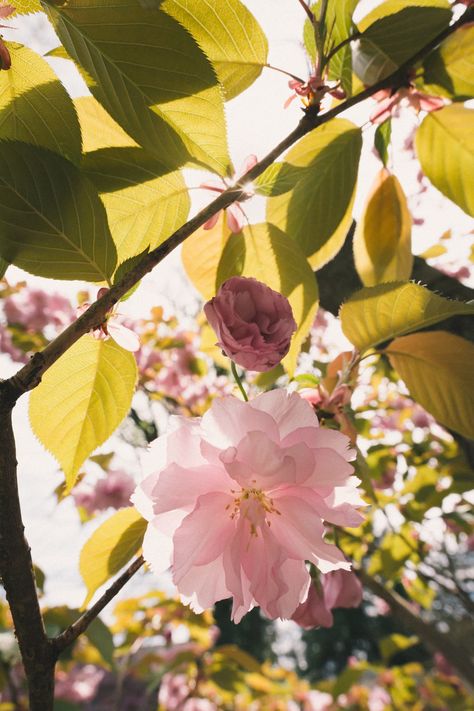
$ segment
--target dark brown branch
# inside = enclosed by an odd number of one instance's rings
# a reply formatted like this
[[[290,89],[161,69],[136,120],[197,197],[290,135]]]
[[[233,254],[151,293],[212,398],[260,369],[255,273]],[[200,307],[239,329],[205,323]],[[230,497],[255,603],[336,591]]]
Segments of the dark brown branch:
[[[48,711],[53,708],[54,668],[55,660],[51,644],[47,638],[40,611],[29,545],[25,539],[18,494],[16,450],[12,424],[12,403],[7,399],[0,382],[0,575],[11,611],[28,683],[31,711]]]
[[[431,652],[441,652],[467,685],[471,687],[474,683],[474,660],[470,658],[468,650],[464,649],[458,642],[454,642],[449,635],[439,632],[435,625],[424,621],[416,608],[394,591],[388,589],[380,582],[361,569],[356,572],[364,586],[377,596],[381,598],[389,605],[394,616],[399,619],[401,623],[416,634]]]
[[[311,106],[294,130],[238,181],[237,185],[226,190],[160,245],[146,256],[100,299],[89,307],[87,311],[43,350],[33,356],[30,362],[6,382],[12,399],[16,400],[20,395],[36,386],[47,369],[83,335],[104,321],[106,314],[120,298],[124,295],[171,252],[215,214],[236,201],[244,201],[248,197],[245,188],[245,184],[253,181],[285,151],[306,134],[325,123],[384,88],[401,86],[405,83],[408,70],[457,29],[474,18],[474,8],[468,8],[457,22],[446,28],[394,72],[380,81],[323,114],[318,113],[319,107]]]
[[[139,556],[130,565],[110,586],[93,606],[77,619],[73,624],[52,640],[52,644],[56,654],[59,655],[63,650],[69,646],[82,634],[105,607],[142,566],[145,562],[143,556]]]

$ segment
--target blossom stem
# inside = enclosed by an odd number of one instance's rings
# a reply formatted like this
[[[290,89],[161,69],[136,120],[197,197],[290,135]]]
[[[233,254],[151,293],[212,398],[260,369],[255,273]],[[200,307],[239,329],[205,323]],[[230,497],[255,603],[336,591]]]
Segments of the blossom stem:
[[[234,378],[245,401],[248,402],[248,397],[243,385],[241,378],[238,374],[235,363],[231,359],[231,370]]]
[[[305,83],[304,79],[301,78],[281,68],[272,65],[268,63],[267,62],[264,66],[269,69],[276,71],[304,84]]]

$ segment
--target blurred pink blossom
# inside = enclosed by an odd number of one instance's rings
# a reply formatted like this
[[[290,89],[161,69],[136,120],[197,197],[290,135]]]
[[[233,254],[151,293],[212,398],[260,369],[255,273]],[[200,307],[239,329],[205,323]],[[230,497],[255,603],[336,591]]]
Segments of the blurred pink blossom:
[[[39,289],[24,288],[19,292],[5,298],[3,304],[4,312],[9,324],[19,324],[31,332],[43,331],[49,324],[57,329],[63,328],[73,321],[74,313],[70,301],[59,294],[49,294]]]
[[[127,474],[118,470],[110,470],[105,478],[99,479],[94,486],[83,481],[78,484],[72,491],[72,495],[77,506],[83,507],[90,516],[97,511],[101,511],[110,507],[117,509],[130,505],[130,497],[135,488],[135,481]]]
[[[218,193],[222,193],[238,180],[238,178],[246,173],[257,164],[258,160],[256,156],[251,153],[245,160],[239,171],[234,175],[229,184],[223,180],[219,182],[215,181],[208,181],[202,184],[198,187]],[[225,211],[227,216],[227,224],[232,233],[236,233],[240,232],[244,225],[245,216],[241,207],[237,201],[228,206]],[[217,211],[203,226],[204,230],[208,230],[215,226],[218,220],[221,211]],[[249,192],[248,194],[249,198],[253,194]]]
[[[372,97],[377,103],[370,116],[369,119],[373,124],[381,124],[390,117],[401,102],[406,103],[418,113],[421,111],[431,112],[441,108],[446,104],[443,98],[425,94],[411,86],[406,88],[402,88],[394,92],[390,89],[383,89],[375,93]]]
[[[158,703],[167,711],[181,711],[183,703],[190,693],[189,680],[187,676],[183,674],[177,674],[165,673],[161,680],[158,695]]]
[[[362,601],[362,587],[360,581],[354,573],[344,570],[338,570],[321,576],[321,586],[319,591],[315,584],[311,585],[306,601],[299,605],[291,619],[306,630],[319,626],[330,628],[333,624],[332,608],[347,608],[358,607]]]
[[[56,673],[55,690],[55,698],[73,702],[86,702],[92,700],[95,696],[99,686],[106,673],[104,669],[95,666],[91,664],[83,666],[78,666],[69,671],[59,670]]]
[[[376,686],[370,690],[367,703],[368,707],[368,711],[389,711],[392,707],[391,699],[390,695],[387,690],[380,686]]]
[[[256,279],[236,276],[229,279],[221,285],[215,297],[205,304],[204,311],[209,323],[215,331],[218,338],[218,345],[228,357],[244,368],[260,372],[269,370],[277,365],[289,351],[292,336],[297,327],[290,304],[287,298]]]
[[[218,711],[218,708],[215,703],[208,699],[202,698],[197,698],[193,697],[186,700],[182,707],[182,711]]]
[[[13,344],[12,338],[10,332],[0,323],[0,353],[5,354],[10,356],[13,361],[23,363],[27,363],[29,359],[27,355]]]
[[[311,690],[306,693],[303,703],[303,711],[327,711],[332,705],[334,701],[332,695],[326,692],[322,692],[317,690]]]
[[[324,541],[323,519],[344,526],[358,526],[363,519],[353,506],[365,505],[356,487],[358,482],[348,461],[356,455],[348,448],[349,440],[339,432],[320,428],[314,410],[296,393],[289,394],[282,390],[274,390],[262,394],[247,403],[233,397],[216,399],[201,419],[172,418],[170,431],[151,445],[149,474],[137,488],[132,499],[139,511],[149,522],[143,546],[145,558],[157,574],[171,565],[174,582],[183,600],[197,611],[210,607],[218,600],[233,596],[232,618],[237,622],[257,604],[269,618],[289,618],[307,597],[310,581],[305,561],[310,560],[324,573],[350,567],[339,548]]]

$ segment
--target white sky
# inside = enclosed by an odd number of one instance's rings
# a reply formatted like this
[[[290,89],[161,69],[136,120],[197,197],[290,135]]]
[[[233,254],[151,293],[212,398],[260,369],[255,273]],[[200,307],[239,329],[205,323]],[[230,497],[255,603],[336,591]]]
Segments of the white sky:
[[[27,412],[27,398],[22,398],[15,409],[21,496],[27,536],[31,545],[35,562],[47,573],[47,598],[50,603],[80,605],[84,596],[84,589],[78,573],[78,555],[81,547],[101,518],[82,527],[78,525],[76,512],[69,501],[57,508],[51,492],[62,479],[54,459],[44,452],[29,428]],[[286,111],[283,105],[290,92],[286,77],[266,69],[252,87],[227,105],[228,126],[231,157],[237,169],[248,154],[255,153],[261,157],[294,128],[301,115],[301,110],[296,99]],[[269,62],[303,77],[307,76],[307,62],[300,41],[304,14],[296,0],[245,0],[246,4],[258,20],[269,38],[270,50]],[[143,309],[157,303],[169,303],[169,295],[183,307],[189,302],[191,294],[179,269],[179,255],[174,254],[145,280],[136,297],[129,300],[121,311],[131,310],[137,315],[145,315]],[[421,252],[454,224],[459,232],[472,228],[472,221],[456,207],[443,201],[434,189],[423,228],[415,228],[415,252]],[[6,39],[24,43],[43,54],[58,44],[44,16],[35,15],[12,20],[15,29],[2,31]],[[371,140],[364,150],[361,166],[360,193],[356,207],[357,214],[379,164],[371,154]],[[60,74],[72,95],[85,94],[84,86],[77,72],[67,61],[51,58],[49,63]],[[81,285],[76,283],[53,282],[27,275],[28,283],[74,295]],[[395,168],[407,191],[413,188],[413,165],[408,165],[401,157],[396,160]],[[245,205],[254,221],[264,219],[262,201],[255,201],[254,206]],[[143,583],[136,581],[124,590],[122,597],[155,584],[148,577]],[[18,368],[0,355],[1,377],[7,377]],[[350,112],[350,118],[361,125],[366,121],[370,108]],[[193,190],[193,209],[205,204],[208,197]],[[198,185],[206,174],[197,171],[188,181]],[[395,132],[395,141],[400,142],[409,127],[406,121],[399,133]],[[7,273],[11,280],[25,276],[18,270],[12,269]],[[376,0],[368,0],[367,6],[378,4]]]

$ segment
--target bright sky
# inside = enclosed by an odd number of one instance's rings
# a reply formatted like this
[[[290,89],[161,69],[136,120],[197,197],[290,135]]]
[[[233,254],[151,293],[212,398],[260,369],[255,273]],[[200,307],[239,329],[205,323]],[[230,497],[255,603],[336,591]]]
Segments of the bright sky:
[[[84,590],[77,571],[80,548],[102,518],[98,518],[82,527],[78,525],[77,513],[68,500],[57,508],[51,491],[63,479],[52,457],[46,454],[32,434],[28,424],[27,399],[23,397],[15,409],[21,495],[27,537],[32,547],[34,560],[48,574],[47,599],[49,603],[81,604]],[[254,153],[261,157],[294,128],[301,115],[301,110],[296,99],[286,111],[283,105],[290,92],[286,77],[266,69],[259,80],[248,90],[227,105],[230,152],[237,169],[247,155]],[[269,62],[303,77],[307,76],[307,63],[300,41],[304,14],[296,0],[246,0],[245,3],[259,21],[269,38],[270,50]],[[129,300],[123,309],[144,316],[143,309],[158,303],[170,304],[169,296],[182,307],[194,302],[179,267],[179,255],[175,254],[145,280],[138,296]],[[465,232],[473,225],[459,209],[440,200],[438,192],[433,190],[433,200],[423,215],[426,221],[422,228],[415,228],[415,251],[419,252],[435,241],[449,226]],[[59,44],[43,15],[35,15],[12,20],[15,29],[2,31],[6,39],[24,43],[43,54]],[[66,60],[50,58],[51,65],[58,73],[74,96],[86,93],[77,71]],[[362,200],[379,165],[371,153],[371,141],[367,141],[361,165],[360,195],[356,207],[356,214],[360,211]],[[395,169],[408,193],[416,186],[413,164],[397,156]],[[52,282],[28,276],[28,283],[74,295],[81,285],[77,283]],[[395,134],[396,145],[401,145],[414,117],[408,117]],[[6,378],[18,368],[0,355],[1,376]],[[262,204],[255,201],[254,206],[246,205],[253,220],[261,220],[264,216]],[[352,112],[350,118],[360,125],[366,121],[369,111],[366,107]],[[207,194],[193,191],[193,209],[206,204]],[[190,185],[198,185],[207,174],[190,171],[187,179]],[[126,464],[136,471],[136,463],[126,448],[122,448]],[[13,268],[7,274],[12,281],[25,275]],[[125,590],[125,595],[141,586],[136,582]],[[363,3],[368,7],[378,3],[370,0]],[[151,583],[148,579],[141,587],[145,590]]]

